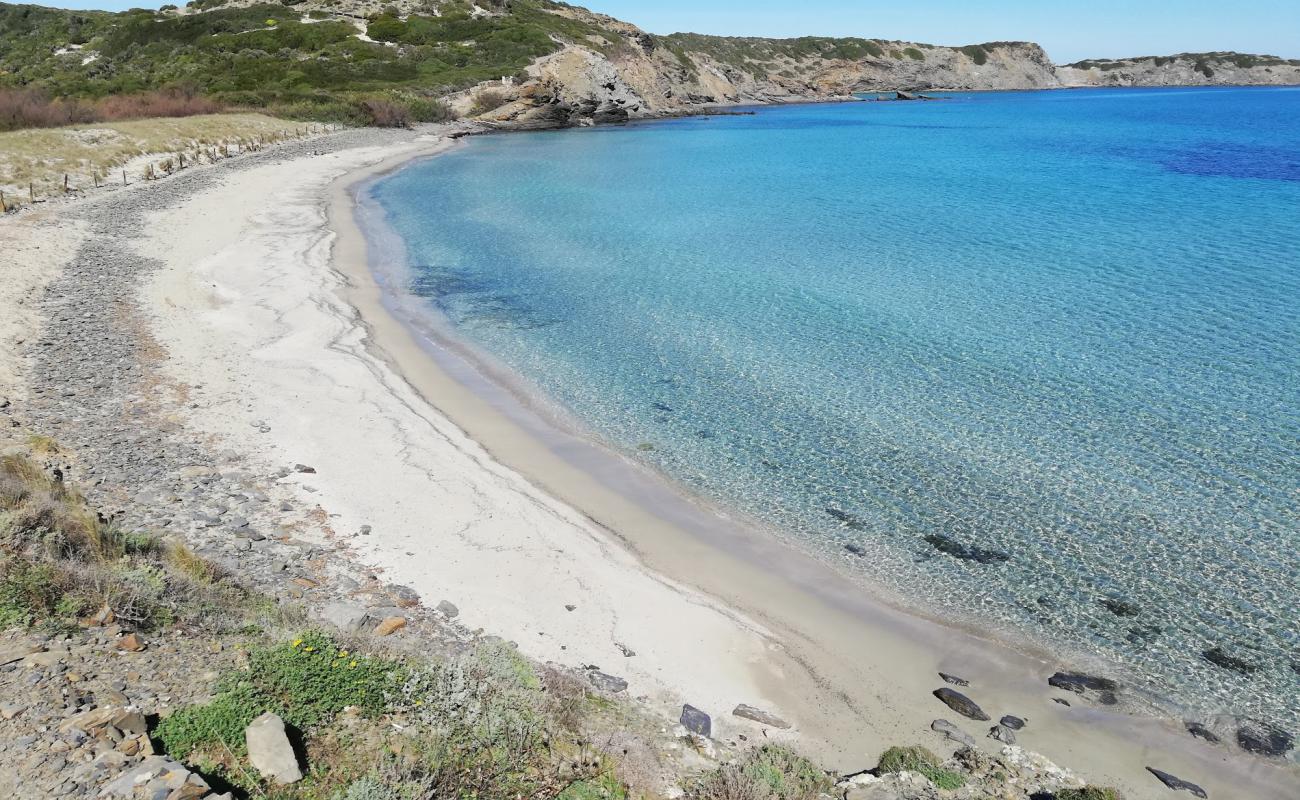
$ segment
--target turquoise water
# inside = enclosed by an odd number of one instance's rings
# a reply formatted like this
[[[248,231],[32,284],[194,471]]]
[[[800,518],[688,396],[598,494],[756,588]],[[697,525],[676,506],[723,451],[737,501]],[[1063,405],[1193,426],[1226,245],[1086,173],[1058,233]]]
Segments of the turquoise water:
[[[371,190],[408,248],[413,291],[461,335],[517,371],[612,446],[658,467],[692,489],[764,519],[839,564],[937,608],[1110,659],[1114,670],[1199,712],[1230,711],[1296,729],[1300,719],[1300,90],[1196,89],[980,94],[931,103],[870,103],[761,109],[753,116],[685,119],[617,128],[479,138],[445,157],[403,169]],[[1202,654],[1216,648],[1239,663],[1216,664]]]

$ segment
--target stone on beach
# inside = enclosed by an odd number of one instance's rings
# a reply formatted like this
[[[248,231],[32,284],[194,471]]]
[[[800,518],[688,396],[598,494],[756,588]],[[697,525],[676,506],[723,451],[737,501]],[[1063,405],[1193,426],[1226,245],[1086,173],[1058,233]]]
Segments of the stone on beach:
[[[744,704],[740,704],[733,711],[733,715],[779,729],[789,729],[791,724],[780,718],[766,711]]]
[[[338,602],[327,604],[320,612],[321,619],[327,623],[342,631],[352,633],[358,632],[364,629],[370,621],[369,612],[364,608],[354,604]]]
[[[976,740],[971,736],[963,731],[950,721],[943,719],[936,719],[931,724],[931,729],[936,732],[942,734],[945,738],[949,740],[967,747],[976,747]]]
[[[1187,791],[1199,798],[1207,798],[1207,793],[1199,786],[1195,784],[1158,769],[1149,766],[1145,768],[1162,783],[1170,789],[1176,791],[1180,790]]]
[[[436,608],[438,612],[442,614],[445,618],[451,619],[456,617],[460,614],[458,607],[452,603],[446,600],[442,600],[438,604]]]
[[[382,637],[387,636],[407,626],[407,621],[405,617],[399,616],[386,617],[375,629],[375,635]]]
[[[629,687],[627,681],[619,677],[613,676],[596,669],[590,669],[587,673],[588,681],[596,688],[602,691],[610,693],[618,693],[626,690]]]
[[[708,714],[686,703],[683,707],[679,722],[690,732],[707,738],[711,736],[711,719]]]
[[[970,681],[952,674],[941,672],[937,673],[941,679],[950,684],[963,687],[967,687],[970,685]]]
[[[952,689],[946,687],[934,690],[933,695],[956,712],[970,719],[978,721],[987,721],[991,719],[975,702],[966,696]]]
[[[287,735],[284,722],[279,716],[268,712],[255,719],[244,731],[250,762],[262,776],[279,784],[290,784],[302,779],[303,775],[292,745]]]

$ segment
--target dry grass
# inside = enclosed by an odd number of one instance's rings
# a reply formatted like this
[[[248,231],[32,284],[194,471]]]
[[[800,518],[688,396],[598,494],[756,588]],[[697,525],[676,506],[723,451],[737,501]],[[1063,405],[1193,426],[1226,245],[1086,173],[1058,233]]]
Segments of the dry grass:
[[[237,113],[124,121],[50,128],[0,132],[0,185],[8,205],[29,202],[29,183],[34,184],[38,200],[63,193],[63,177],[67,173],[71,189],[91,188],[95,182],[121,183],[120,170],[142,156],[186,153],[186,164],[209,158],[214,147],[223,156],[225,144],[238,145],[254,140],[265,141],[292,137],[308,127],[256,113]],[[138,168],[130,168],[127,176],[131,183],[142,179]]]

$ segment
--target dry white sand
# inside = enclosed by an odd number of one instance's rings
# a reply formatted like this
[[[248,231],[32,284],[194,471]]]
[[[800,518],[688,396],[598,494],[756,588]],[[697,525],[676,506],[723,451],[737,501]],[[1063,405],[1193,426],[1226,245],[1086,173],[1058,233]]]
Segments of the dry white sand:
[[[374,533],[354,540],[360,557],[381,569],[388,580],[413,586],[429,604],[445,599],[460,606],[465,623],[513,639],[532,657],[573,665],[593,664],[630,680],[631,690],[674,719],[683,700],[711,712],[719,737],[760,736],[758,727],[729,716],[738,702],[764,707],[792,720],[803,747],[843,770],[869,768],[887,744],[921,743],[944,749],[928,725],[933,718],[951,718],[979,739],[987,727],[955,716],[931,697],[939,669],[962,674],[975,683],[970,692],[995,719],[1008,712],[1030,718],[1021,743],[1097,783],[1118,785],[1133,799],[1168,795],[1142,770],[1148,763],[1200,783],[1216,797],[1293,797],[1295,772],[1191,740],[1176,724],[1053,703],[1044,680],[1059,665],[884,606],[822,566],[758,535],[696,536],[585,475],[481,402],[437,367],[407,330],[383,312],[351,214],[345,187],[380,167],[452,146],[442,139],[362,149],[234,172],[156,218],[136,244],[166,265],[143,292],[157,339],[167,347],[169,377],[192,387],[184,414],[191,425],[270,468],[299,462],[318,472],[299,476],[301,503],[323,508],[334,531],[345,535],[369,524]]]

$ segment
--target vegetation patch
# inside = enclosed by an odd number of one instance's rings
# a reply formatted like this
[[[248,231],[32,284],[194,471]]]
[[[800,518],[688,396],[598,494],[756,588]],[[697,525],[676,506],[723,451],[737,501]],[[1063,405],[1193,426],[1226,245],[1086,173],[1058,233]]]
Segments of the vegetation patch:
[[[718,768],[700,777],[686,789],[685,797],[689,800],[717,800],[721,798],[734,798],[738,800],[811,800],[832,790],[834,783],[833,778],[808,760],[786,747],[778,745],[765,745],[747,753],[741,760]]]
[[[1055,795],[1056,800],[1121,800],[1121,796],[1115,789],[1093,786],[1087,786],[1083,788],[1074,788],[1058,791]]]
[[[893,774],[903,772],[919,773],[928,779],[938,788],[948,790],[962,788],[966,782],[965,777],[958,772],[943,767],[941,761],[934,753],[923,747],[892,747],[882,754],[877,769],[878,774]]]

